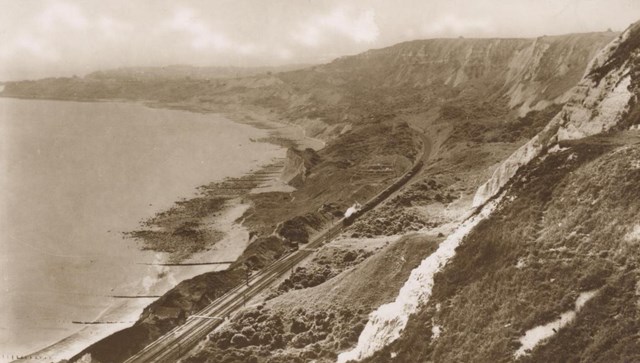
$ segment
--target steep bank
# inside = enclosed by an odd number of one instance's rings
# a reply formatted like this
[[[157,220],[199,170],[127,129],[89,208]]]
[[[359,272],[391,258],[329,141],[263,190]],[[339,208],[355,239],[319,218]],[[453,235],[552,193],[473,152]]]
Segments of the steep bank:
[[[637,186],[640,137],[637,132],[625,132],[573,141],[565,145],[566,149],[533,161],[522,169],[508,187],[505,196],[495,212],[469,233],[451,261],[435,278],[431,298],[412,315],[398,340],[381,349],[365,362],[454,361],[505,362],[517,360],[536,362],[562,362],[570,360],[597,362],[622,362],[638,360],[640,348],[633,332],[638,329],[636,284],[640,277],[637,268],[637,246],[635,232],[639,215]],[[564,312],[572,310],[579,294],[595,290],[599,291],[577,314],[574,322],[553,332],[548,339],[519,355],[520,340],[528,330],[556,321]]]
[[[288,148],[284,167],[280,178],[286,183],[295,187],[303,185],[307,177],[311,172],[311,168],[319,162],[319,157],[316,152],[312,149],[299,150],[292,148]]]
[[[630,297],[620,287],[637,278],[634,262],[624,258],[635,248],[628,245],[638,215],[636,186],[630,185],[637,179],[638,133],[606,131],[639,123],[636,107],[639,94],[637,86],[640,24],[634,24],[596,57],[584,78],[573,91],[569,102],[541,133],[507,159],[476,195],[475,204],[483,205],[498,193],[506,194],[496,211],[467,233],[461,246],[448,264],[435,276],[431,296],[410,310],[413,314],[398,331],[390,318],[369,321],[370,330],[378,333],[360,336],[362,344],[342,358],[361,358],[375,362],[435,360],[440,361],[508,361],[527,356],[515,353],[519,343],[513,343],[528,329],[552,320],[557,314],[569,310],[575,299],[574,291],[605,289],[617,297],[599,304],[619,306]],[[563,329],[557,340],[565,343],[574,333],[601,337],[615,335],[627,345],[625,349],[610,340],[591,343],[584,340],[569,347],[553,340],[543,347],[556,347],[553,354],[532,356],[531,361],[563,361],[580,356],[586,360],[624,361],[637,359],[637,348],[623,332],[636,325],[635,318],[612,321],[597,315],[607,325],[599,325],[592,320],[579,333],[571,328]],[[429,345],[417,337],[432,336]],[[532,353],[545,352],[547,348],[539,348]],[[597,138],[586,136],[605,133]],[[410,278],[405,287],[415,283]],[[516,295],[518,299],[503,299]],[[394,319],[403,318],[393,313]]]

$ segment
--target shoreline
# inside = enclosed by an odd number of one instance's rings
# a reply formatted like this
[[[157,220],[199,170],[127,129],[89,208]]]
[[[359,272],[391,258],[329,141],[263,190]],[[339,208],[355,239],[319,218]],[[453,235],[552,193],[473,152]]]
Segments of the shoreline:
[[[110,306],[102,311],[91,324],[85,324],[79,330],[61,340],[26,356],[39,357],[45,357],[58,361],[71,358],[94,343],[119,331],[133,326],[147,307],[160,297],[155,297],[142,298],[114,299]],[[227,208],[221,217],[213,222],[227,233],[225,237],[211,246],[208,250],[190,255],[189,260],[196,260],[204,259],[208,260],[217,259],[221,260],[236,259],[240,256],[248,244],[249,240],[249,232],[245,227],[235,222],[249,206],[238,201],[238,203]],[[168,286],[150,286],[152,292],[159,292],[153,289],[167,290],[159,294],[160,296],[182,281],[190,279],[205,273],[226,270],[229,265],[219,265],[213,266],[204,265],[200,266],[179,267],[154,266],[157,270],[157,276],[164,275],[163,280],[157,280],[151,283],[157,285],[164,284]],[[110,321],[114,319],[123,322],[112,324],[102,324],[96,323],[102,320]],[[33,360],[27,359],[22,359],[19,361],[42,361],[34,358]],[[242,245],[237,245],[238,241],[246,242]],[[87,335],[92,335],[91,339],[87,339]],[[143,279],[150,276],[142,276]],[[97,335],[100,339],[94,339]]]
[[[123,322],[114,324],[88,324],[55,343],[28,355],[26,357],[39,357],[46,356],[56,360],[69,359],[74,355],[98,341],[114,333],[132,326],[140,317],[144,309],[157,300],[157,297],[142,299],[126,299],[126,301],[115,301],[99,314],[94,321],[98,321],[107,316],[118,315],[116,320]],[[314,148],[322,148],[325,144],[322,140],[307,137],[303,128],[297,125],[271,120],[263,114],[256,120],[257,112],[218,112],[214,111],[200,112],[187,108],[182,107],[178,108],[167,105],[160,107],[143,102],[122,100],[79,100],[57,99],[52,101],[82,102],[134,103],[148,108],[178,110],[189,112],[208,114],[217,114],[232,122],[243,124],[259,129],[267,130],[269,137],[250,141],[270,143],[286,150],[286,146],[269,139],[274,136],[291,141],[296,145],[303,145]],[[236,198],[226,201],[220,212],[221,216],[214,217],[212,223],[221,229],[226,229],[224,237],[214,243],[203,251],[189,254],[184,260],[189,261],[198,260],[204,257],[209,260],[226,256],[221,260],[236,260],[242,253],[249,243],[249,234],[247,228],[243,226],[242,222],[236,223],[249,206],[242,203],[242,199]],[[193,271],[172,279],[171,284],[161,294],[176,286],[180,282],[208,272],[227,270],[228,264],[214,267],[204,266],[197,271]],[[249,190],[258,193],[273,191],[269,189],[280,183],[279,176],[283,166],[281,166],[277,176],[272,177]],[[246,231],[245,245],[228,250],[222,247],[226,244],[229,248],[230,240]],[[239,179],[252,175],[274,164],[273,160],[260,163],[257,169],[244,174]],[[296,137],[295,133],[285,133],[278,131],[285,128],[298,129],[301,135]],[[27,100],[50,100],[41,98],[25,98],[0,96],[4,98],[15,98]],[[163,261],[171,261],[171,254],[164,253]],[[141,276],[141,279],[154,278],[149,276]],[[242,120],[243,117],[253,119],[250,121]],[[137,249],[144,250],[141,245],[137,245]],[[156,280],[153,284],[158,284],[162,281]],[[87,334],[92,336],[90,340],[86,338]],[[31,361],[27,358],[19,361]],[[229,218],[230,213],[236,218]],[[199,191],[202,186],[194,189]],[[229,179],[224,177],[223,182]]]

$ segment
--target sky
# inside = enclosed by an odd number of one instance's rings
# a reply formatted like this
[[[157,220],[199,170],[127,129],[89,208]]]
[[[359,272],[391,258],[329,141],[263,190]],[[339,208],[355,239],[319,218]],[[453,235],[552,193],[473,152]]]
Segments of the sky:
[[[122,67],[185,64],[201,66],[270,66],[274,65],[323,63],[344,55],[354,54],[373,48],[380,48],[407,40],[448,37],[531,37],[568,33],[612,30],[621,31],[640,18],[640,0],[314,0],[94,0],[0,0],[0,81],[74,75],[82,76],[96,70]]]

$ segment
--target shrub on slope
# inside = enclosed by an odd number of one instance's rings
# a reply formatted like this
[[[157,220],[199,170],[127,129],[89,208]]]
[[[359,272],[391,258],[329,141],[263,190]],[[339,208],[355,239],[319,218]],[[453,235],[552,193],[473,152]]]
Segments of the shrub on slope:
[[[312,360],[319,362],[332,362],[336,360],[337,352],[355,344],[370,311],[379,305],[392,299],[413,268],[437,247],[438,238],[421,235],[411,235],[400,239],[352,268],[315,287],[290,291],[270,300],[263,306],[248,308],[234,317],[229,325],[211,334],[209,339],[202,349],[187,359],[188,363],[213,362],[246,362],[249,358],[256,362],[306,362]],[[233,337],[242,333],[248,340],[247,346],[234,344]]]

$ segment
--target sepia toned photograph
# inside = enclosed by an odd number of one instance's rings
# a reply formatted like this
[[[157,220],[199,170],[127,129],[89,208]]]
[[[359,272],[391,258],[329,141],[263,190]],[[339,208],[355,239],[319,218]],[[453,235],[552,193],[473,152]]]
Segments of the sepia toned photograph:
[[[640,0],[0,0],[0,363],[592,363],[640,363]]]

